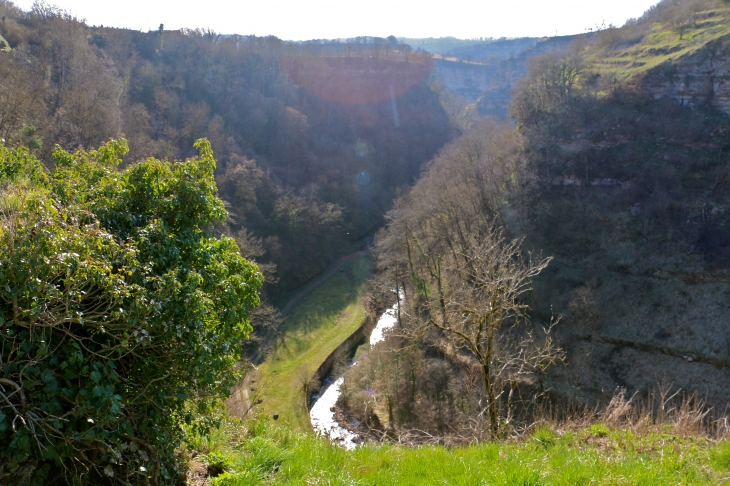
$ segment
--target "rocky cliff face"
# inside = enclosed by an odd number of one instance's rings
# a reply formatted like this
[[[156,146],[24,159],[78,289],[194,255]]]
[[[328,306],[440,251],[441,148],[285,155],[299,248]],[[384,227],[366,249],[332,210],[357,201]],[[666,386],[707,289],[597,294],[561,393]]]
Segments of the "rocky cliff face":
[[[692,106],[703,104],[708,104],[725,113],[730,114],[730,50],[730,36],[708,43],[701,49],[673,61],[668,61],[650,71],[642,86],[648,93],[656,99],[663,98],[671,98],[683,105]]]
[[[534,306],[546,319],[555,314],[563,316],[554,334],[568,354],[568,366],[554,369],[550,384],[561,396],[590,401],[607,401],[618,387],[643,395],[664,381],[690,393],[696,392],[719,411],[730,403],[730,174],[728,151],[728,82],[725,77],[730,67],[729,42],[722,39],[652,70],[642,79],[641,90],[628,89],[602,98],[586,98],[576,102],[559,118],[554,118],[543,132],[527,132],[540,176],[539,195],[523,228],[514,228],[513,234],[526,234],[534,249],[555,258],[536,281]]]

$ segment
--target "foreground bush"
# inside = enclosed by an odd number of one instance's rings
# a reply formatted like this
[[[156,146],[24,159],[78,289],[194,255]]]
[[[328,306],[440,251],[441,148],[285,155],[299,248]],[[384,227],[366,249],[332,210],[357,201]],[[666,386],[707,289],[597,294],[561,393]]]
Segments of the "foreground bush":
[[[121,171],[115,168],[128,147],[125,140],[107,142],[96,151],[69,153],[57,148],[54,153],[55,169],[48,171],[25,150],[0,149],[0,484],[113,483],[172,483],[180,471],[179,451],[184,423],[205,429],[206,423],[193,423],[194,411],[185,407],[193,398],[199,413],[227,394],[236,377],[232,370],[239,356],[240,342],[249,334],[248,310],[257,305],[262,278],[256,266],[243,259],[233,239],[212,237],[205,228],[227,216],[222,202],[216,195],[213,154],[207,141],[197,141],[200,159],[171,163],[150,159]]]

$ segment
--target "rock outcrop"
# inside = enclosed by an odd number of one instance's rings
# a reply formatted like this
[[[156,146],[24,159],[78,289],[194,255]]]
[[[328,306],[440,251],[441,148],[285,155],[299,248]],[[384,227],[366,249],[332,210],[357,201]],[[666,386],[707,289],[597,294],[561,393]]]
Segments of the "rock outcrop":
[[[668,61],[650,70],[648,75],[642,82],[643,89],[656,99],[663,98],[671,98],[683,105],[692,106],[703,104],[708,104],[725,113],[730,115],[730,56],[726,55],[730,52],[730,35],[708,43],[700,49],[680,57],[676,60]]]

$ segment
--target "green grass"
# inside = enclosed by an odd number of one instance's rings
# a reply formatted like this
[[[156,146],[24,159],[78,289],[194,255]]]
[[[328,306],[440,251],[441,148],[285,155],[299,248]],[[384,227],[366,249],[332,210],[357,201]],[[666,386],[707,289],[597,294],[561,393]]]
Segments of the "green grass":
[[[326,485],[491,485],[654,485],[683,484],[687,485],[730,484],[730,442],[713,443],[701,437],[682,437],[664,434],[636,435],[628,430],[615,430],[599,424],[576,432],[558,433],[546,426],[540,427],[529,438],[514,442],[492,442],[468,447],[451,449],[435,446],[411,448],[388,445],[369,445],[350,452],[331,445],[325,440],[265,420],[249,424],[245,440],[221,442],[222,448],[209,455],[216,464],[222,464],[227,472],[213,479],[213,486],[234,486],[259,484]],[[244,426],[229,423],[229,429]]]
[[[669,26],[655,23],[638,43],[625,47],[601,49],[587,48],[586,57],[594,70],[603,74],[615,74],[619,79],[626,80],[639,77],[648,71],[668,61],[672,61],[695,52],[709,43],[730,34],[730,10],[724,8],[713,10],[714,16],[709,18],[699,19],[680,34],[678,30],[672,30]]]
[[[304,406],[301,391],[302,381],[301,376],[304,371],[310,376],[334,349],[359,327],[365,317],[363,299],[367,290],[367,279],[369,275],[370,257],[360,256],[347,263],[331,278],[302,300],[287,319],[284,328],[278,336],[272,351],[260,366],[256,386],[262,390],[262,403],[257,406],[257,412],[269,415],[278,413],[282,422],[300,430],[311,430],[308,414]]]

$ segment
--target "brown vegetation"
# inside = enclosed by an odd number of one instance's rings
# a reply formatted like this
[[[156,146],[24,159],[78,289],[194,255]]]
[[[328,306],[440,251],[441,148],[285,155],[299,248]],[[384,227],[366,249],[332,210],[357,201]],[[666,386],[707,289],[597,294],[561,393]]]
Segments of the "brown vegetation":
[[[126,163],[152,156],[170,159],[192,157],[192,142],[203,135],[211,141],[218,163],[217,176],[221,197],[228,202],[231,215],[227,231],[236,234],[245,229],[262,244],[256,260],[277,267],[278,283],[268,280],[266,293],[275,300],[319,274],[353,243],[373,232],[400,186],[409,184],[420,168],[449,137],[448,119],[426,82],[432,66],[428,55],[383,39],[361,38],[346,42],[286,43],[273,37],[221,36],[209,31],[137,31],[89,26],[63,10],[39,2],[27,13],[8,2],[0,2],[0,12],[6,19],[0,31],[10,48],[0,53],[0,136],[10,145],[26,144],[48,163],[55,143],[68,149],[96,146],[107,139],[124,135],[130,143]]]
[[[406,198],[399,201],[389,216],[389,228],[378,236],[377,246],[384,287],[398,288],[405,298],[399,302],[399,323],[392,339],[383,347],[376,348],[348,373],[344,401],[363,423],[378,421],[378,409],[386,409],[390,429],[418,427],[437,435],[449,430],[475,429],[473,433],[495,436],[510,417],[518,389],[532,386],[550,365],[562,360],[562,352],[553,345],[549,329],[539,330],[529,324],[526,300],[533,279],[550,260],[523,256],[520,241],[512,241],[503,235],[501,207],[511,201],[518,204],[530,177],[522,164],[521,139],[512,128],[486,123],[444,150]]]
[[[696,393],[690,394],[674,387],[670,383],[662,382],[654,385],[646,398],[639,398],[636,394],[629,396],[625,389],[618,388],[604,406],[590,406],[580,402],[560,402],[548,397],[537,398],[522,404],[521,412],[502,425],[502,436],[508,440],[520,441],[534,436],[535,432],[546,427],[559,433],[591,431],[586,440],[608,447],[616,446],[606,439],[609,430],[628,430],[640,436],[655,433],[684,438],[705,438],[716,442],[730,437],[730,420],[726,410],[718,410],[708,406]],[[431,420],[445,417],[424,409],[418,411],[425,414],[419,425],[426,427],[402,428],[383,427],[377,421],[376,408],[367,422],[360,422],[354,415],[340,414],[339,421],[369,441],[415,446],[429,444],[460,446],[482,442],[485,438],[476,419],[469,428],[445,427],[439,430],[431,426]],[[452,423],[458,423],[455,417],[446,417]],[[380,407],[379,412],[384,416],[384,408]]]

